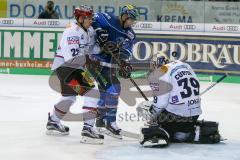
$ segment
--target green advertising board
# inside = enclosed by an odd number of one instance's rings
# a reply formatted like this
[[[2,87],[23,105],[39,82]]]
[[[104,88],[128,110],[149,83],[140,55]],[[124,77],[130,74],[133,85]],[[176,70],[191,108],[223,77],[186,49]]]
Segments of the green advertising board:
[[[62,35],[63,29],[53,29],[23,28],[16,29],[6,28],[1,28],[0,31],[0,73],[5,74],[19,74],[42,75],[48,75],[52,72],[50,70],[55,53]],[[205,81],[214,81],[218,79],[221,75],[215,75],[199,74],[200,80]],[[224,80],[225,82],[238,83],[240,82],[240,76],[237,75],[233,76],[232,75]],[[133,74],[133,78],[140,78],[146,76],[146,71],[138,71]]]

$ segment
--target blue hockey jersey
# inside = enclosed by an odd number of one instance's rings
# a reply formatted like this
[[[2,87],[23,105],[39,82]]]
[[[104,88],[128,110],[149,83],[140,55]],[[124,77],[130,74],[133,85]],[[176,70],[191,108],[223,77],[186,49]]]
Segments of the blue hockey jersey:
[[[93,24],[92,25],[94,29],[102,28],[103,29],[107,30],[108,34],[109,34],[108,41],[112,41],[117,43],[122,42],[123,42],[122,49],[122,53],[125,59],[126,58],[130,58],[132,55],[132,51],[133,43],[135,39],[135,34],[132,28],[123,28],[120,23],[120,21],[118,17],[110,14],[104,13],[95,13],[94,20]],[[101,61],[109,63],[111,62],[111,55],[103,52],[101,53],[93,56]]]

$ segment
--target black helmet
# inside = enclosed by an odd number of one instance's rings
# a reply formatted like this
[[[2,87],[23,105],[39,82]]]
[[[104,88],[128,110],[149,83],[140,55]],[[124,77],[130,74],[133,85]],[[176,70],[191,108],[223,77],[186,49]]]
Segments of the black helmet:
[[[137,9],[134,5],[128,4],[124,6],[123,7],[120,14],[121,14],[121,16],[125,14],[129,17],[127,18],[131,18],[135,20],[136,20],[139,14],[138,15],[138,10]]]

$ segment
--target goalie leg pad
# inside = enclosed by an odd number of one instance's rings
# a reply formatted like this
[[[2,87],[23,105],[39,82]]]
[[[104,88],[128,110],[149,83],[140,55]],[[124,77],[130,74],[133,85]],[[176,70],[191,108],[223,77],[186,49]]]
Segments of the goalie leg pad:
[[[164,146],[168,146],[170,137],[167,131],[162,128],[158,126],[148,126],[150,127],[145,127],[141,129],[141,135],[140,144],[144,146],[145,147],[149,147],[160,146],[158,147]],[[160,141],[164,141],[166,143],[161,143]]]
[[[198,121],[198,126],[200,127],[200,131],[199,138],[198,142],[204,144],[210,144],[219,143],[221,139],[221,137],[219,133],[218,127],[218,123],[217,122],[209,121]]]

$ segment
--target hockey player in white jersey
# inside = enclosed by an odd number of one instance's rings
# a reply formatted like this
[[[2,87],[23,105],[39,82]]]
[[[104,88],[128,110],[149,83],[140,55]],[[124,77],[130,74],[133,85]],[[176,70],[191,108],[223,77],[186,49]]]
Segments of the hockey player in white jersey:
[[[158,57],[152,62],[153,70],[149,76],[148,79],[150,86],[153,92],[153,101],[142,102],[139,106],[143,115],[148,117],[147,128],[146,126],[141,129],[141,137],[140,144],[146,146],[156,146],[160,144],[161,140],[165,140],[166,144],[170,142],[178,142],[201,143],[218,143],[220,140],[220,135],[218,131],[218,123],[207,121],[197,121],[202,112],[201,107],[201,99],[199,94],[200,86],[198,79],[191,66],[186,63],[177,60],[177,61],[170,62],[163,57]]]
[[[76,21],[76,23],[71,24],[63,33],[61,41],[58,49],[55,56],[52,68],[55,72],[60,82],[61,91],[62,97],[59,102],[55,104],[52,112],[49,116],[47,126],[47,134],[52,134],[69,135],[69,128],[61,123],[61,119],[64,117],[76,100],[76,95],[84,95],[88,92],[93,91],[94,85],[93,81],[91,80],[84,67],[86,63],[91,63],[88,54],[89,54],[95,51],[94,44],[95,44],[94,37],[95,32],[91,26],[92,23],[93,11],[90,7],[84,6],[79,7],[74,10],[74,14]],[[86,100],[83,109],[86,112],[83,114],[84,126],[82,132],[82,142],[91,143],[102,143],[103,135],[99,134],[93,126],[95,122],[97,101],[98,99],[96,96],[96,103],[91,99],[90,101]]]

